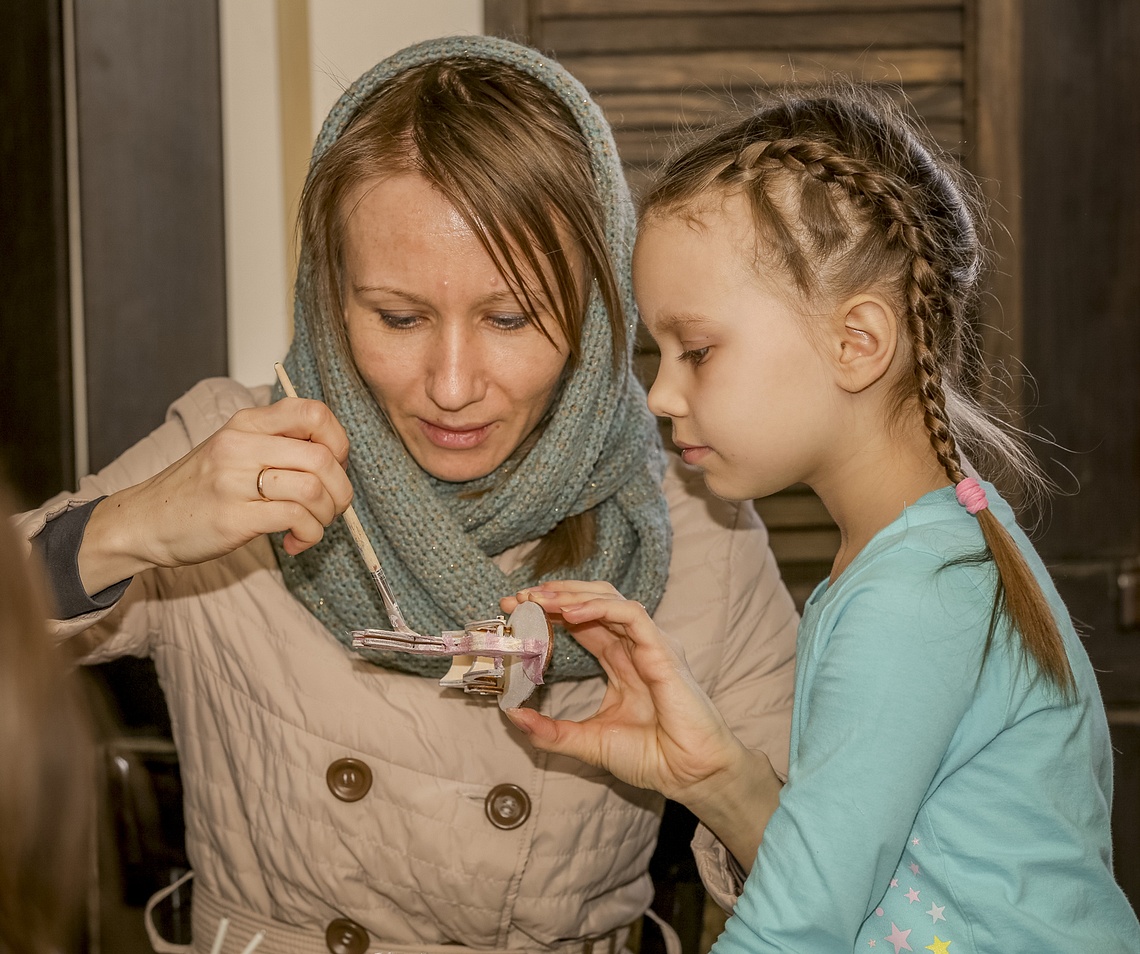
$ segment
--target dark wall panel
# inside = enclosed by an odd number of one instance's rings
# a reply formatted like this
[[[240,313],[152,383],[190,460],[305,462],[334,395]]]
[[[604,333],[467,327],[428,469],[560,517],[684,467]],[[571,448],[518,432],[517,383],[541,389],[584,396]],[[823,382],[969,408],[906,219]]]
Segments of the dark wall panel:
[[[216,4],[190,0],[75,0],[85,315],[91,470],[98,469],[161,422],[166,406],[200,378],[226,372],[223,187],[218,16]]]

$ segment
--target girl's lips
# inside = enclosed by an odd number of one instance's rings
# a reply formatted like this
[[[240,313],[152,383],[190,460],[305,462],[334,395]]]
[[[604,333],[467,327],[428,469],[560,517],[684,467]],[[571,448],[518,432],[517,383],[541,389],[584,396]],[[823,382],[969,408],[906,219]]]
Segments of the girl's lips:
[[[698,445],[690,445],[674,438],[673,442],[680,452],[682,459],[687,463],[692,464],[696,464],[712,450],[708,446]]]
[[[420,419],[419,423],[422,431],[429,441],[440,448],[465,450],[479,446],[489,435],[491,428],[490,424],[469,428],[449,428]]]

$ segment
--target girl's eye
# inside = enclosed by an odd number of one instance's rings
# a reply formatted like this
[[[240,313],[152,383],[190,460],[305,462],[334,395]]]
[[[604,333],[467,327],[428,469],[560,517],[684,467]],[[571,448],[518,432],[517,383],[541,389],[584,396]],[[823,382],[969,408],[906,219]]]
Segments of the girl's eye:
[[[701,365],[705,360],[710,349],[708,346],[702,348],[685,350],[679,356],[679,360],[689,363],[695,367]]]
[[[417,322],[419,317],[415,314],[397,313],[380,311],[379,315],[384,324],[393,329],[400,330],[411,329]]]
[[[521,330],[531,324],[530,320],[526,315],[522,314],[496,313],[488,316],[489,320],[493,326],[499,330],[506,331],[514,331]]]

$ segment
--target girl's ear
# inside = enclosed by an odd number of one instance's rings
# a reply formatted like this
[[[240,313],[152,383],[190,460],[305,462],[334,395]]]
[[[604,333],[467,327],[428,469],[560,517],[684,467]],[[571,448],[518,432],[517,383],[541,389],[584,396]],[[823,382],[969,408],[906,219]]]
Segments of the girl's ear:
[[[845,301],[836,312],[836,336],[833,342],[833,356],[840,386],[851,394],[861,392],[883,378],[890,368],[898,349],[898,325],[893,311],[885,301],[877,296],[862,294]]]

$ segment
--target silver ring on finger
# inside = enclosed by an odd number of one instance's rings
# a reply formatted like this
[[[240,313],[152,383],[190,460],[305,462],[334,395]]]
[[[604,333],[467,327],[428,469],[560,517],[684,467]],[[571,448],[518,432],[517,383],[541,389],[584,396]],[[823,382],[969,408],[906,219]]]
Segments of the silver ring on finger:
[[[256,489],[259,496],[262,500],[270,501],[270,498],[265,494],[263,481],[266,473],[271,468],[267,466],[261,469],[258,474],[256,482]]]

